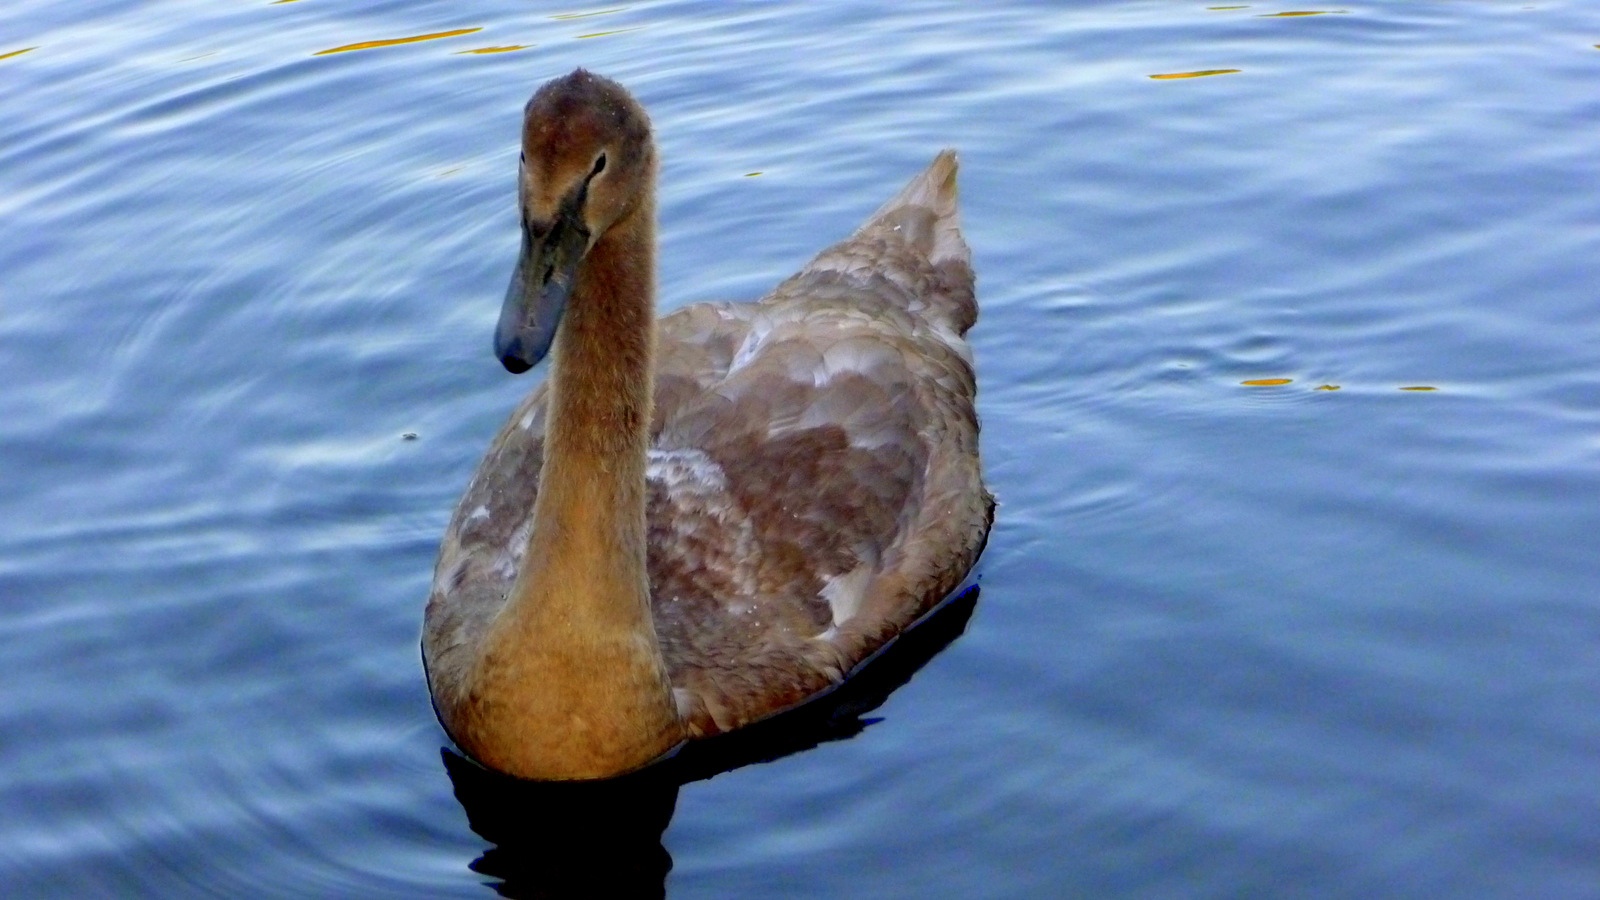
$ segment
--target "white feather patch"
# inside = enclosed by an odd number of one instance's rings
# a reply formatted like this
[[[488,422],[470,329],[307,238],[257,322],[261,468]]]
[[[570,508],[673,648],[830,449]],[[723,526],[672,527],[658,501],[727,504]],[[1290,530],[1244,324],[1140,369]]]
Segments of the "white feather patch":
[[[843,624],[856,615],[861,606],[872,572],[868,565],[862,564],[847,573],[830,577],[820,592],[822,597],[828,601],[832,614],[832,619],[835,627]]]
[[[652,448],[648,451],[646,479],[663,483],[669,495],[721,493],[727,490],[726,477],[721,467],[704,452],[696,448],[661,450]]]
[[[732,359],[728,372],[730,374],[747,365],[760,351],[763,343],[772,329],[774,324],[768,315],[757,315],[752,319],[746,337]]]
[[[495,560],[495,572],[505,578],[515,578],[520,562],[527,549],[527,543],[531,534],[533,523],[531,516],[512,533],[505,549]]]

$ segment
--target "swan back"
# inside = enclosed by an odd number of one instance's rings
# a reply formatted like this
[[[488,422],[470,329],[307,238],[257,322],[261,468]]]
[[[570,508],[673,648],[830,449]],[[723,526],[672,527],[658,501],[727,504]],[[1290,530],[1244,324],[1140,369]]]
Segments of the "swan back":
[[[672,678],[694,734],[719,733],[789,707],[832,686],[956,588],[982,549],[992,515],[992,500],[981,482],[972,354],[964,336],[977,314],[969,250],[958,229],[955,153],[947,151],[846,239],[824,250],[767,296],[749,304],[699,304],[671,313],[662,323],[651,456],[650,568],[657,628]]]

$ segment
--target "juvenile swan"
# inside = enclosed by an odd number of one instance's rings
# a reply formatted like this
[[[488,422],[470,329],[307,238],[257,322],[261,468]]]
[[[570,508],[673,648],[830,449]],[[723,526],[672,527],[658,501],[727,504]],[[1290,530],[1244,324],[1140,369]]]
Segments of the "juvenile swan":
[[[957,588],[984,545],[994,509],[980,472],[973,366],[965,334],[977,316],[970,256],[957,224],[955,154],[947,150],[863,226],[754,303],[699,303],[655,319],[656,150],[645,111],[619,84],[580,69],[543,85],[526,104],[518,187],[523,242],[493,341],[498,359],[515,374],[552,355],[550,375],[515,411],[481,462],[444,535],[425,617],[422,646],[434,707],[459,748],[489,768],[532,780],[604,778],[646,766],[685,742],[748,725],[827,691]]]

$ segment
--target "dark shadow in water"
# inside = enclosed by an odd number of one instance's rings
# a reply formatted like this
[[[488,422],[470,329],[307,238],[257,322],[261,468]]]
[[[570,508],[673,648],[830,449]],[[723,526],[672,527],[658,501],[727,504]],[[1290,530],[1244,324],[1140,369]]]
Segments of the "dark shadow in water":
[[[727,735],[691,744],[673,758],[641,772],[601,782],[567,783],[529,783],[485,770],[447,747],[442,752],[444,764],[473,830],[493,845],[471,866],[474,871],[501,880],[494,886],[502,896],[517,898],[662,898],[672,861],[661,840],[673,814],[680,786],[747,765],[771,761],[832,741],[851,738],[879,720],[865,717],[965,630],[980,593],[975,584],[962,591],[832,693],[795,710]]]
[[[672,860],[660,841],[674,810],[679,783],[650,770],[603,782],[545,784],[520,781],[488,771],[447,748],[441,752],[457,798],[467,812],[471,829],[493,845],[471,864],[473,871],[501,880],[494,886],[502,896],[517,898],[661,898]]]

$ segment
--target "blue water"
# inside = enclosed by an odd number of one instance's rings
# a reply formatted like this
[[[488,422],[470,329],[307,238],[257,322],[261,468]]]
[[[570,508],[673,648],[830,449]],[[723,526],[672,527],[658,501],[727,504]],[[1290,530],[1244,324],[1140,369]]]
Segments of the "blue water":
[[[478,897],[535,894],[548,869],[506,867],[457,800],[423,682],[416,639],[438,536],[491,434],[533,380],[505,375],[488,346],[514,250],[513,175],[521,102],[543,80],[580,64],[624,81],[651,110],[662,147],[661,306],[760,294],[859,221],[945,145],[957,147],[983,314],[976,332],[987,470],[1002,505],[966,630],[887,700],[860,735],[682,786],[659,841],[596,843],[594,858],[654,871],[670,897],[1600,897],[1600,279],[1600,7],[1588,2],[1402,2],[1212,9],[1201,3],[662,3],[564,8],[531,3],[14,0],[0,9],[0,816],[0,894],[29,897]],[[337,47],[469,29],[472,33],[316,55]],[[529,801],[500,809],[537,825],[546,807]]]

